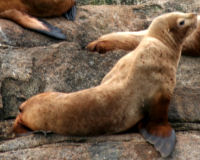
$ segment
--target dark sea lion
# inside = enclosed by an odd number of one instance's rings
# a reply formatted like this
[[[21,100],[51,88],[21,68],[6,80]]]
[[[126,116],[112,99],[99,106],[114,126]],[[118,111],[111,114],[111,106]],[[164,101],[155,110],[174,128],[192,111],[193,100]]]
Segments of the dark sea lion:
[[[43,20],[41,20],[34,17],[51,17],[64,15],[67,19],[72,20],[76,19],[75,18],[76,13],[75,0],[0,0],[0,18],[5,18],[13,21],[24,27],[29,29],[49,36],[54,38],[63,40],[67,37],[62,33],[60,29],[51,25]]]
[[[84,136],[93,135],[117,133],[125,131],[139,123],[139,130],[146,140],[153,144],[163,157],[169,156],[173,151],[175,144],[175,133],[168,122],[168,109],[171,97],[173,93],[176,82],[176,72],[180,57],[182,44],[185,38],[195,29],[197,21],[196,14],[187,14],[176,12],[165,14],[156,18],[149,27],[147,35],[143,39],[135,50],[121,58],[111,70],[103,79],[100,85],[95,87],[71,93],[49,92],[36,95],[24,102],[20,107],[20,113],[17,117],[14,123],[13,130],[16,134],[25,133],[31,131],[51,131],[59,134]]]

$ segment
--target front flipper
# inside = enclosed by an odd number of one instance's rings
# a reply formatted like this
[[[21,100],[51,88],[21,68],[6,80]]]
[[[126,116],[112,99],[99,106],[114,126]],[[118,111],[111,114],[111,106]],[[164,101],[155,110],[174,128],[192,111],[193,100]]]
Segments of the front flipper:
[[[39,130],[37,131],[33,131],[34,134],[41,134],[45,136],[46,137],[54,132],[48,131]]]
[[[146,129],[141,129],[140,132],[146,140],[150,143],[155,147],[157,151],[159,151],[162,157],[167,157],[171,154],[174,149],[176,141],[176,137],[175,132],[172,128],[170,136],[166,137],[156,136],[149,133],[148,132]]]
[[[65,13],[64,16],[67,20],[69,20],[74,21],[76,16],[77,8],[76,10],[76,5],[73,5],[75,6],[71,6],[73,7]]]
[[[90,51],[93,52],[105,53],[109,51],[117,50],[122,49],[120,50],[130,51],[135,49],[139,44],[147,32],[145,29],[144,31],[134,32],[116,32],[104,35],[100,37],[96,40],[88,44],[86,48]]]
[[[168,109],[170,101],[170,97],[169,94],[165,94],[165,91],[164,91],[157,93],[154,97],[154,98],[149,104],[145,118],[139,124],[139,130],[140,132],[147,141],[154,145],[154,146],[160,153],[162,157],[168,157],[173,152],[175,145],[176,141],[176,137],[175,132],[172,128],[168,122]]]
[[[12,20],[25,28],[41,33],[53,38],[55,38],[61,40],[65,40],[66,38],[66,37],[59,28],[53,26],[46,22],[42,20],[38,20],[37,18],[32,17],[29,15],[18,10],[14,9],[9,9],[11,10],[7,10],[1,13],[0,12],[0,17]]]

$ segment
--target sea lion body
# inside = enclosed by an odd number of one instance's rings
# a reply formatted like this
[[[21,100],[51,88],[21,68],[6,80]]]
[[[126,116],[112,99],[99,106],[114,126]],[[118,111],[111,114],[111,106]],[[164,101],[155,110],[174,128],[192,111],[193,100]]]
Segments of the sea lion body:
[[[66,12],[73,6],[75,5],[75,1],[73,0],[10,0],[8,1],[4,0],[0,0],[0,13],[1,13],[8,10],[15,9],[28,14],[32,16],[39,17],[47,17],[60,16]]]
[[[70,20],[74,20],[76,12],[75,9],[75,0],[10,0],[8,1],[4,0],[0,0],[0,18],[4,18],[12,20],[24,27],[33,30],[47,35],[58,39],[65,39],[65,37],[58,28],[52,26],[46,22],[45,22],[33,17],[51,17],[60,16],[65,14]],[[71,13],[67,14],[71,11]]]
[[[188,36],[184,42],[182,50],[182,54],[184,55],[196,57],[200,57],[200,16],[198,16],[198,26],[196,30],[189,36]]]
[[[23,103],[20,107],[20,112],[15,121],[13,129],[14,133],[23,133],[29,130],[33,131],[38,130],[51,131],[57,133],[69,135],[95,135],[109,133],[118,133],[126,130],[132,127],[141,120],[139,127],[141,134],[156,147],[164,157],[168,156],[173,150],[175,143],[175,133],[168,122],[168,107],[176,82],[176,72],[181,53],[181,48],[183,41],[194,29],[196,25],[196,15],[179,13],[175,12],[160,16],[153,21],[149,28],[148,33],[143,39],[136,49],[120,59],[111,70],[103,79],[100,85],[96,87],[72,93],[64,93],[52,92],[44,93],[34,96]]]
[[[22,120],[23,125],[28,126],[32,130],[37,130],[52,131],[56,133],[67,135],[78,135],[80,136],[105,134],[110,133],[117,133],[126,130],[131,127],[135,124],[142,118],[142,114],[140,112],[139,107],[132,107],[132,103],[130,101],[131,97],[126,96],[125,98],[123,95],[124,89],[122,86],[112,89],[113,86],[108,87],[108,85],[102,85],[97,87],[73,93],[68,94],[56,92],[52,92],[40,94],[30,99],[23,104],[19,109],[23,111],[20,115],[20,120]],[[133,108],[130,116],[130,108]],[[41,115],[37,117],[35,114]]]
[[[118,133],[126,130],[132,127],[144,117],[143,112],[145,108],[145,104],[151,103],[151,99],[159,92],[163,90],[169,90],[169,95],[172,94],[175,84],[176,65],[169,65],[171,60],[170,57],[173,52],[169,51],[169,48],[164,45],[154,38],[147,38],[141,42],[141,47],[121,58],[113,68],[103,79],[99,86],[81,91],[72,93],[48,92],[37,95],[29,99],[20,106],[21,113],[20,118],[25,125],[32,130],[44,130],[67,135],[96,135],[108,133]],[[148,58],[144,58],[147,54],[146,50],[151,50],[156,53],[162,55],[162,57],[149,53]],[[169,59],[168,63],[163,63],[164,58]],[[161,51],[159,47],[163,47]],[[37,117],[35,114],[41,115]],[[162,54],[163,51],[166,54]]]
[[[120,49],[128,51],[131,51],[135,49],[139,44],[148,32],[148,30],[141,30],[143,31],[127,32],[117,32],[106,34],[100,37],[96,40],[88,44],[86,48],[90,51],[95,52],[95,51],[101,53],[106,53],[106,52]],[[199,57],[200,55],[200,15],[198,15],[198,22],[197,27],[193,33],[186,38],[183,44],[182,50],[182,54],[188,56]]]

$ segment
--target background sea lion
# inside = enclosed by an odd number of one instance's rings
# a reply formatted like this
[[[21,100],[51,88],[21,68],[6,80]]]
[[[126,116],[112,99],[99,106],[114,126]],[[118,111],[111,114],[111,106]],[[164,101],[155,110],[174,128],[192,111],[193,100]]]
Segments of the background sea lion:
[[[24,133],[30,131],[44,130],[45,131],[52,131],[56,133],[70,135],[96,135],[101,134],[116,133],[128,130],[141,120],[139,124],[140,131],[145,138],[153,144],[163,157],[170,155],[173,150],[175,143],[175,133],[168,122],[168,107],[176,82],[176,71],[181,52],[181,46],[184,40],[196,27],[196,14],[187,14],[176,12],[157,17],[152,23],[149,28],[148,33],[135,50],[121,58],[111,70],[103,79],[100,85],[96,87],[76,92],[70,93],[49,92],[36,95],[24,102],[20,107],[20,113],[17,117],[14,123],[13,130],[16,133]]]
[[[129,32],[116,32],[108,34],[106,34],[102,36],[96,40],[92,42],[89,43],[86,48],[90,51],[94,52],[105,53],[109,51],[111,51],[115,50],[120,49],[128,51],[134,50],[139,44],[147,33],[149,31],[147,30],[141,30],[143,31]]]
[[[120,49],[128,51],[134,50],[139,44],[146,34],[147,34],[148,30],[141,30],[143,31],[129,32],[116,32],[108,34],[102,36],[96,40],[88,44],[86,48],[90,51],[95,52],[104,53],[115,50]],[[200,16],[198,16],[198,26],[196,30],[189,36],[186,39],[183,44],[182,53],[184,55],[198,57],[200,56]]]
[[[63,40],[67,37],[62,33],[60,29],[51,25],[43,20],[39,20],[31,16],[40,17],[48,17],[59,16],[64,15],[67,19],[72,20],[74,20],[76,15],[75,0],[11,0],[5,1],[7,0],[0,0],[0,18],[5,18],[13,21],[24,27],[29,29],[49,36],[54,38]]]
[[[182,54],[189,56],[198,57],[200,57],[200,14],[198,17],[198,25],[196,30],[189,36],[188,36],[184,42],[182,50]]]

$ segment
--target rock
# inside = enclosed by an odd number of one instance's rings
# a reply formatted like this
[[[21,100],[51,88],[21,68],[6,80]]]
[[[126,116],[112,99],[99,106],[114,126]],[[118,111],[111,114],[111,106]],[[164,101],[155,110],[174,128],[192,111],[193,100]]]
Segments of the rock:
[[[181,0],[181,2],[180,4],[180,0],[170,0],[172,1],[166,0],[161,0],[163,1],[159,0],[80,0],[82,1],[77,1],[78,4],[81,5],[93,4],[97,5],[108,4],[108,5],[113,4],[122,5],[120,4],[126,5],[124,4],[129,5],[136,5],[155,3],[157,4],[161,3],[165,3],[169,5],[170,5],[170,7],[177,8],[177,10],[181,10],[180,9],[185,7],[186,5],[190,6],[189,5],[193,8],[195,8],[198,6],[195,4],[199,4],[199,1],[197,0],[189,0],[191,1],[185,0]],[[170,9],[172,8],[168,8]]]
[[[13,138],[14,135],[11,133],[12,129],[13,120],[8,120],[4,121],[0,121],[0,144],[1,142],[2,141],[6,139]]]
[[[0,21],[0,120],[0,159],[95,159],[159,159],[160,155],[156,152],[152,146],[147,143],[137,134],[129,134],[95,137],[75,138],[53,135],[46,137],[39,135],[31,135],[13,139],[13,135],[10,133],[13,120],[17,114],[19,105],[28,98],[38,93],[46,91],[53,91],[70,92],[80,90],[98,85],[105,74],[109,71],[119,58],[127,53],[123,51],[118,51],[110,52],[104,55],[89,52],[84,49],[87,44],[104,34],[117,31],[133,31],[146,29],[154,17],[166,12],[177,10],[184,11],[198,11],[200,2],[195,0],[190,1],[182,0],[168,0],[162,1],[158,0],[140,1],[119,1],[115,0],[116,3],[123,2],[127,3],[132,2],[141,2],[137,5],[125,6],[114,5],[108,6],[78,6],[78,14],[75,22],[68,21],[62,17],[45,19],[50,23],[62,29],[67,36],[67,41],[58,41],[31,31],[24,29],[13,22],[2,19]],[[184,57],[184,55],[181,59],[177,74],[177,83],[169,111],[169,119],[173,127],[178,131],[188,131],[186,132],[178,132],[178,139],[175,151],[170,159],[198,159],[199,155],[199,132],[191,132],[191,130],[200,131],[200,58]],[[94,2],[83,0],[84,3]],[[114,3],[114,1],[103,1],[105,2]]]
[[[40,134],[32,135],[16,138],[12,140],[7,141],[0,144],[0,159],[13,159],[17,160],[26,159],[45,159],[52,160],[56,159],[63,160],[72,160],[76,159],[87,160],[117,160],[115,159],[124,160],[131,160],[135,159],[140,160],[154,159],[165,160],[160,157],[159,153],[139,135],[134,133],[124,134],[106,136],[92,137],[68,137],[51,134],[46,137]],[[200,157],[200,132],[178,132],[177,135],[177,141],[175,150],[171,157],[164,159],[176,159],[185,160],[189,159],[196,160]]]
[[[75,42],[79,44],[83,49],[87,44],[87,43],[97,38],[103,34],[121,30],[135,30],[144,28],[145,26],[146,21],[139,18],[136,18],[133,14],[132,7],[126,6],[121,7],[119,6],[80,6],[78,8],[76,20],[75,22],[67,21],[64,17],[60,17],[51,19],[44,19],[51,24],[55,25],[60,28],[61,28],[63,32],[67,35],[67,42]],[[0,43],[5,45],[1,47],[5,48],[7,44],[8,45],[18,47],[28,47],[45,46],[58,43],[61,41],[55,40],[50,38],[34,32],[24,29],[18,25],[13,22],[7,20],[1,19],[0,22]],[[104,23],[107,21],[113,23]],[[15,32],[12,32],[14,28]]]

